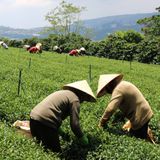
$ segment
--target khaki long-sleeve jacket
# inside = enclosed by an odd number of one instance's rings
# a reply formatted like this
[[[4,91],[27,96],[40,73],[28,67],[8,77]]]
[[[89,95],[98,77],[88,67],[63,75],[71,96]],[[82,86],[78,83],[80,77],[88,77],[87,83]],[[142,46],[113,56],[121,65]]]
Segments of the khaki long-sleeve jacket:
[[[59,128],[62,123],[62,122],[68,115],[70,118],[70,125],[72,130],[77,137],[82,137],[83,135],[82,131],[81,130],[79,122],[80,104],[79,98],[71,91],[67,90],[61,90],[51,94],[34,107],[30,114],[30,116],[31,118],[40,122],[52,128],[57,129]]]
[[[112,96],[110,101],[100,121],[102,127],[118,107],[124,114],[124,116],[130,120],[132,125],[132,129],[136,130],[140,128],[147,122],[150,120],[153,114],[153,113],[150,106],[147,101],[137,87],[131,83],[126,81],[121,81],[115,88],[112,93]]]

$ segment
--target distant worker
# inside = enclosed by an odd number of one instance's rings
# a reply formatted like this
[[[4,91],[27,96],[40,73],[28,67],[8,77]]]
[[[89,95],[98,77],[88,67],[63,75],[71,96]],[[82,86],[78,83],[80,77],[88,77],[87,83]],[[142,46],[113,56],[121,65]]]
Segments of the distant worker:
[[[1,46],[6,49],[8,49],[9,48],[7,44],[5,42],[1,41],[0,42],[0,46]]]
[[[31,47],[30,45],[25,45],[22,47],[28,51]]]
[[[83,47],[82,47],[78,50],[80,50],[80,55],[84,55],[86,53],[86,49]]]
[[[62,53],[62,49],[60,47],[56,46],[53,47],[53,51],[54,51],[58,53]]]
[[[88,102],[96,101],[95,97],[93,93],[86,80],[82,80],[84,81],[79,81],[65,85],[63,86],[63,90],[57,91],[51,94],[47,97],[41,102],[37,105],[33,109],[30,114],[30,127],[32,136],[34,137],[46,147],[44,148],[48,148],[50,149],[54,152],[60,152],[61,150],[59,138],[60,134],[63,138],[66,135],[60,127],[62,123],[63,120],[67,118],[68,115],[70,118],[70,125],[71,129],[78,139],[81,144],[84,145],[88,145],[88,139],[86,135],[82,132],[79,121],[80,105],[83,101],[90,101]]]
[[[69,54],[71,56],[78,56],[78,55],[80,51],[81,50],[75,49],[74,49],[70,51]]]
[[[27,50],[31,53],[42,53],[42,44],[41,43],[37,43],[36,46],[31,47]]]
[[[148,135],[148,124],[153,114],[152,110],[149,104],[142,94],[136,86],[129,82],[125,81],[122,80],[123,76],[120,74],[108,74],[104,75],[101,75],[99,80],[97,93],[97,97],[101,97],[102,96],[106,93],[112,94],[111,100],[110,101],[106,109],[101,118],[99,123],[99,127],[104,127],[114,112],[119,108],[127,119],[130,121],[131,126],[130,130],[130,134],[138,138],[146,139],[149,138]]]

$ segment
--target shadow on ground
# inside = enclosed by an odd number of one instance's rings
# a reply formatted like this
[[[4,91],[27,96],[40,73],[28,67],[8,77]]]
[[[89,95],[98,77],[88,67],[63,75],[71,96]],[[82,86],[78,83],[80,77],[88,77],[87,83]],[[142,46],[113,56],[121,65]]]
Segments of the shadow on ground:
[[[87,159],[87,155],[89,151],[90,152],[95,151],[97,147],[101,144],[101,140],[96,137],[89,135],[88,136],[89,142],[90,142],[88,146],[83,146],[77,143],[77,141],[73,141],[71,145],[70,145],[66,148],[64,150],[61,154],[60,157],[61,159],[70,160],[83,160]]]

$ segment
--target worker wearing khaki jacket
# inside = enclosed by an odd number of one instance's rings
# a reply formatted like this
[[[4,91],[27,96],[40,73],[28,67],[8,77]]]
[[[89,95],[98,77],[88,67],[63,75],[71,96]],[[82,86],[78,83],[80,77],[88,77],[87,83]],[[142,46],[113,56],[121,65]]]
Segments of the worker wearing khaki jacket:
[[[130,132],[133,135],[138,138],[146,139],[147,138],[148,124],[153,114],[152,110],[149,104],[142,94],[136,86],[129,82],[125,81],[122,80],[123,76],[120,74],[107,74],[105,75],[101,75],[99,81],[97,93],[97,97],[99,97],[103,96],[106,92],[112,94],[111,99],[106,109],[101,118],[99,123],[99,127],[103,127],[105,124],[109,119],[117,108],[119,108],[124,114],[127,119],[130,120],[131,127]]]

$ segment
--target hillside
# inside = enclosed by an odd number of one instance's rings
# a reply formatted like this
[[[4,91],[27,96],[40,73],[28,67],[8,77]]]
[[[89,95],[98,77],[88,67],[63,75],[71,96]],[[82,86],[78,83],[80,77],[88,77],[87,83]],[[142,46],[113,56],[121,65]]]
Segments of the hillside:
[[[105,17],[95,19],[85,20],[83,21],[85,26],[93,29],[95,37],[94,35],[93,40],[100,40],[102,39],[109,34],[114,32],[118,30],[125,30],[132,29],[136,31],[140,31],[141,27],[141,26],[136,23],[138,19],[144,18],[145,17],[149,17],[157,13],[146,13],[142,14],[136,14],[124,15]],[[44,28],[42,27],[43,28],[24,29],[16,29],[8,27],[0,26],[0,37],[6,37],[12,39],[19,39],[30,38],[34,36],[43,37],[45,36],[40,33]]]
[[[140,32],[142,26],[138,24],[137,25],[137,20],[147,17],[150,17],[156,13],[147,13],[145,14],[139,14],[121,15],[117,16],[103,17],[101,18],[88,20],[84,21],[85,26],[91,28],[93,28],[95,32],[95,35],[94,40],[98,40],[102,39],[109,34],[119,30],[134,30]]]
[[[19,39],[30,38],[34,36],[43,37],[43,35],[41,35],[41,32],[44,28],[43,27],[30,29],[17,29],[9,27],[1,26],[0,27],[0,37],[6,37],[12,39]]]
[[[38,160],[58,160],[62,159],[69,160],[92,160],[96,159],[121,160],[160,160],[160,154],[159,146],[160,140],[160,123],[159,119],[160,115],[159,109],[160,101],[160,77],[158,73],[160,72],[160,67],[156,65],[148,65],[135,62],[132,63],[132,69],[130,69],[129,62],[123,61],[125,62],[108,59],[88,56],[76,57],[69,57],[65,54],[58,54],[44,51],[42,55],[30,54],[22,49],[12,48],[11,47],[7,50],[0,48],[0,62],[1,66],[0,75],[0,137],[0,159],[3,160],[19,159]],[[133,83],[140,89],[150,104],[154,113],[154,117],[150,120],[150,126],[154,133],[156,140],[156,146],[143,140],[131,137],[121,130],[124,120],[119,116],[113,115],[110,120],[107,128],[103,130],[98,128],[98,123],[103,112],[110,99],[110,94],[97,99],[97,102],[93,103],[86,102],[81,104],[80,117],[80,123],[84,133],[88,136],[90,144],[86,147],[80,146],[78,142],[70,128],[69,118],[63,121],[62,127],[66,133],[70,134],[70,140],[68,141],[61,139],[62,153],[58,154],[44,151],[42,147],[36,143],[33,139],[29,139],[17,133],[15,129],[11,126],[16,119],[23,120],[29,120],[29,115],[32,108],[44,98],[51,93],[57,90],[61,89],[62,85],[76,81],[86,79],[89,83],[94,93],[96,93],[99,75],[109,73],[121,73],[124,75],[124,79]],[[22,89],[19,96],[17,94],[19,71],[22,68]],[[91,72],[89,72],[89,67],[91,64]]]

